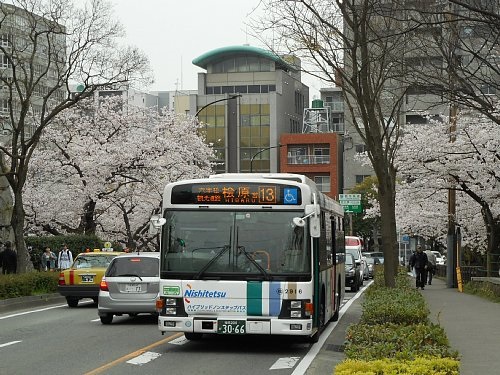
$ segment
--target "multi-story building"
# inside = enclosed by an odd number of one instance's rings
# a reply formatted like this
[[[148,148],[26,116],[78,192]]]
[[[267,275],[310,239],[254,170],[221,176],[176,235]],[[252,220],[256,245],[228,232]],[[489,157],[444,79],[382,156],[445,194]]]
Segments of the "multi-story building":
[[[50,90],[58,85],[59,71],[65,69],[66,53],[66,34],[64,26],[56,23],[49,18],[45,18],[15,6],[1,2],[0,7],[0,143],[8,148],[12,140],[12,132],[16,131],[19,139],[29,140],[37,126],[44,105],[50,105],[51,101],[63,100],[64,94],[62,90]],[[0,237],[1,241],[12,240],[10,221],[12,213],[13,199],[10,187],[5,177],[0,177]],[[19,123],[22,105],[26,104],[29,99],[29,108],[22,122]]]
[[[213,144],[216,153],[215,168],[216,173],[231,172],[280,172],[279,143],[281,134],[299,132],[303,125],[303,112],[309,101],[309,88],[301,81],[300,60],[292,56],[279,56],[269,51],[246,45],[219,48],[208,52],[194,59],[192,63],[206,71],[198,74],[198,93],[189,95],[189,114],[196,115],[203,124],[206,141]],[[175,101],[186,101],[179,94]]]

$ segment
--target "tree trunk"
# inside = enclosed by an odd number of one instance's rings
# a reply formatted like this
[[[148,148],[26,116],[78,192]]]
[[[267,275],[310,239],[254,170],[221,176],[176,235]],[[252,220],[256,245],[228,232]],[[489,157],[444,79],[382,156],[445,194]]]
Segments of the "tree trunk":
[[[16,252],[17,250],[17,273],[25,273],[29,270],[33,268],[26,246],[24,238],[24,229],[25,215],[23,205],[22,192],[18,191],[14,191],[14,202],[12,215],[11,220],[11,224],[14,235],[15,247]]]

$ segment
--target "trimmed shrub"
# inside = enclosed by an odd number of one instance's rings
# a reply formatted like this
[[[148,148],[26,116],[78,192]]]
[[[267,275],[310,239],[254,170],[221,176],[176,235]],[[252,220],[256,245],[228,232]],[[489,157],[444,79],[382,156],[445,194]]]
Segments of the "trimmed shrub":
[[[59,272],[31,272],[17,275],[16,274],[0,275],[0,299],[4,299],[41,294],[58,292],[57,291]]]
[[[458,358],[458,352],[450,350],[448,340],[444,329],[438,325],[432,324],[399,325],[391,323],[380,325],[372,325],[360,324],[352,325],[348,328],[347,335],[348,344],[345,349],[345,353],[349,359],[366,360],[371,360],[383,358],[395,358],[405,360],[413,360],[419,357],[425,356],[446,357]]]
[[[418,358],[412,361],[399,361],[388,359],[384,359],[373,361],[369,361],[346,360],[335,367],[334,375],[397,375],[459,375],[459,361],[448,358]]]
[[[368,324],[379,324],[390,323],[408,325],[428,322],[428,317],[430,313],[422,296],[418,291],[411,288],[393,288],[379,287],[372,290],[367,295],[363,303],[363,313],[361,319],[361,323]]]

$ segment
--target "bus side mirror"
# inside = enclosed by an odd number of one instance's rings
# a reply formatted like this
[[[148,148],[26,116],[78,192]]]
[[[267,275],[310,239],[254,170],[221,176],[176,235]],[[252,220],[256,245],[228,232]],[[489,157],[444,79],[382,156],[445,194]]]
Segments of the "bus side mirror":
[[[158,233],[163,225],[166,223],[166,219],[162,217],[159,215],[153,215],[150,220],[150,224],[149,231],[150,234]]]
[[[310,217],[310,233],[311,237],[315,238],[319,238],[320,236],[320,216],[314,216]]]

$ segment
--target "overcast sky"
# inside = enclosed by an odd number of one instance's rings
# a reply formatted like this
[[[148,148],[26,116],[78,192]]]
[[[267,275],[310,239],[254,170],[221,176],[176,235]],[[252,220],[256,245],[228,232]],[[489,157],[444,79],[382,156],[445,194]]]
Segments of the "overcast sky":
[[[258,17],[258,11],[255,10],[260,0],[138,0],[111,0],[114,6],[116,18],[122,23],[126,30],[127,44],[138,46],[149,58],[155,77],[155,83],[147,90],[197,90],[197,73],[204,70],[193,65],[192,60],[213,49],[235,45],[249,44],[257,47],[266,48],[263,44],[251,36],[246,25],[250,18]],[[310,100],[319,95],[320,83],[303,74],[302,80],[310,87]]]

